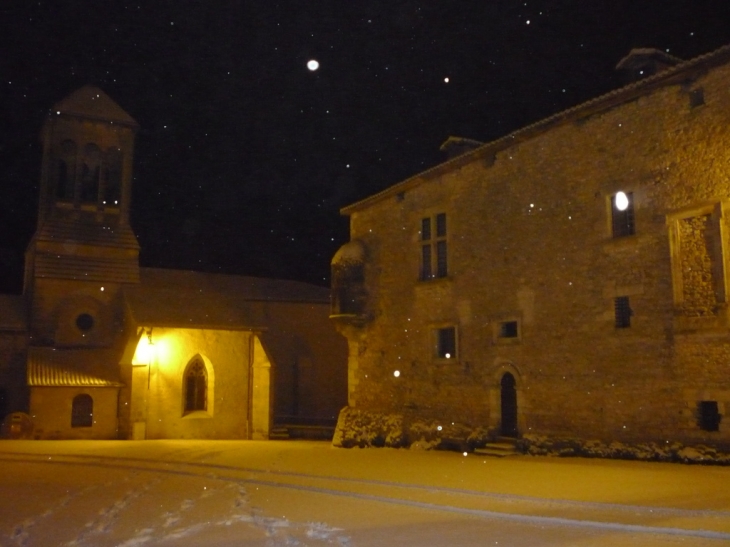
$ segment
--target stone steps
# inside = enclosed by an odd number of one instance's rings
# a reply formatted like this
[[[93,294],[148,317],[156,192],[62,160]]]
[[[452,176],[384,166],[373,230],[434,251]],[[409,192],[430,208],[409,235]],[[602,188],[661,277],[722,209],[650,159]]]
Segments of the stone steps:
[[[515,446],[516,442],[516,439],[506,438],[499,438],[492,442],[488,442],[484,447],[475,449],[474,454],[493,457],[506,457],[520,454],[516,450]]]
[[[273,427],[269,433],[269,440],[288,440],[290,437],[289,432],[287,427]]]
[[[289,424],[285,425],[274,426],[270,431],[269,438],[271,440],[305,439],[312,440],[322,440],[331,441],[334,434],[334,426],[308,425],[295,425]]]

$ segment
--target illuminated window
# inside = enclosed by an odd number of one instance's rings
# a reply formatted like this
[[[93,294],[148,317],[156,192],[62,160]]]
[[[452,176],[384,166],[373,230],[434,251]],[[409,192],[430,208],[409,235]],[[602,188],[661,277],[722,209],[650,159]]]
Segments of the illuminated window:
[[[447,327],[445,328],[440,328],[435,330],[436,344],[436,357],[440,359],[456,359],[456,327]]]
[[[616,297],[614,301],[615,319],[615,328],[627,328],[631,326],[631,321],[632,311],[630,307],[629,296],[622,296],[620,297]]]
[[[200,357],[195,357],[188,365],[184,374],[184,412],[203,411],[207,410],[207,373],[205,365]]]
[[[633,193],[618,192],[611,198],[612,228],[612,234],[614,238],[624,237],[635,234],[635,222]]]
[[[715,401],[700,401],[698,404],[697,413],[698,425],[702,431],[719,431],[719,425],[721,420],[721,416],[719,413],[718,403]]]
[[[433,217],[423,218],[421,222],[421,264],[420,279],[423,280],[446,277],[448,272],[447,263],[447,243],[446,238],[447,234],[446,213],[440,213]]]
[[[72,404],[71,427],[91,427],[93,423],[93,400],[91,396],[87,394],[81,394],[74,397]]]

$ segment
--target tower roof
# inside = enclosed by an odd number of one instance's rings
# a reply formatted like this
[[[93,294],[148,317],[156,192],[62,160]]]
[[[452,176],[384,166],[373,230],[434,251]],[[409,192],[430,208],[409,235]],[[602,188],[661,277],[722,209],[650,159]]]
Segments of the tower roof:
[[[87,85],[75,91],[65,98],[54,105],[53,110],[56,113],[96,120],[113,122],[137,128],[137,122],[103,91],[95,86]]]

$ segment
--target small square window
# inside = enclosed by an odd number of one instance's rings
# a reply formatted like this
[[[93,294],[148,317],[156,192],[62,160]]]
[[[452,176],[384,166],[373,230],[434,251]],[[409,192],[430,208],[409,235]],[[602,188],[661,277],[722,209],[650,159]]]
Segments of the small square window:
[[[719,431],[719,426],[721,419],[721,415],[720,415],[717,401],[700,401],[698,404],[697,414],[698,424],[699,428],[704,431]]]
[[[627,328],[631,326],[631,320],[632,312],[628,296],[622,296],[620,297],[616,297],[614,301],[615,319],[615,328]]]
[[[697,88],[689,92],[689,100],[690,108],[695,108],[701,106],[705,104],[704,96],[704,92],[703,88]]]
[[[519,336],[518,327],[518,321],[506,321],[500,323],[498,336],[501,338],[516,338]]]
[[[616,238],[628,236],[635,234],[635,224],[634,203],[633,192],[618,192],[611,198],[612,232],[612,236]]]
[[[436,330],[436,357],[440,359],[456,359],[456,327],[448,327],[446,328],[440,328]]]

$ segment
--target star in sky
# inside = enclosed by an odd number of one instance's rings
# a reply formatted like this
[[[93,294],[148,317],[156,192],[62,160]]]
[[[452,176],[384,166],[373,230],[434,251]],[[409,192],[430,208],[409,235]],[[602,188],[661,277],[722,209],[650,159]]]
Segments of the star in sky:
[[[136,140],[132,224],[140,242],[142,265],[198,269],[299,279],[328,284],[330,257],[348,237],[347,222],[338,209],[445,160],[438,146],[451,135],[488,141],[623,85],[613,67],[632,47],[658,47],[688,59],[730,42],[730,3],[725,0],[678,0],[615,0],[610,3],[572,0],[424,2],[415,0],[355,2],[328,0],[305,3],[292,0],[208,3],[107,3],[97,6],[82,0],[67,0],[62,11],[50,0],[11,3],[3,8],[5,55],[0,56],[2,118],[0,137],[0,291],[21,290],[23,253],[34,228],[40,158],[38,134],[47,110],[83,84],[99,85],[142,126]],[[307,64],[316,60],[316,72]]]

